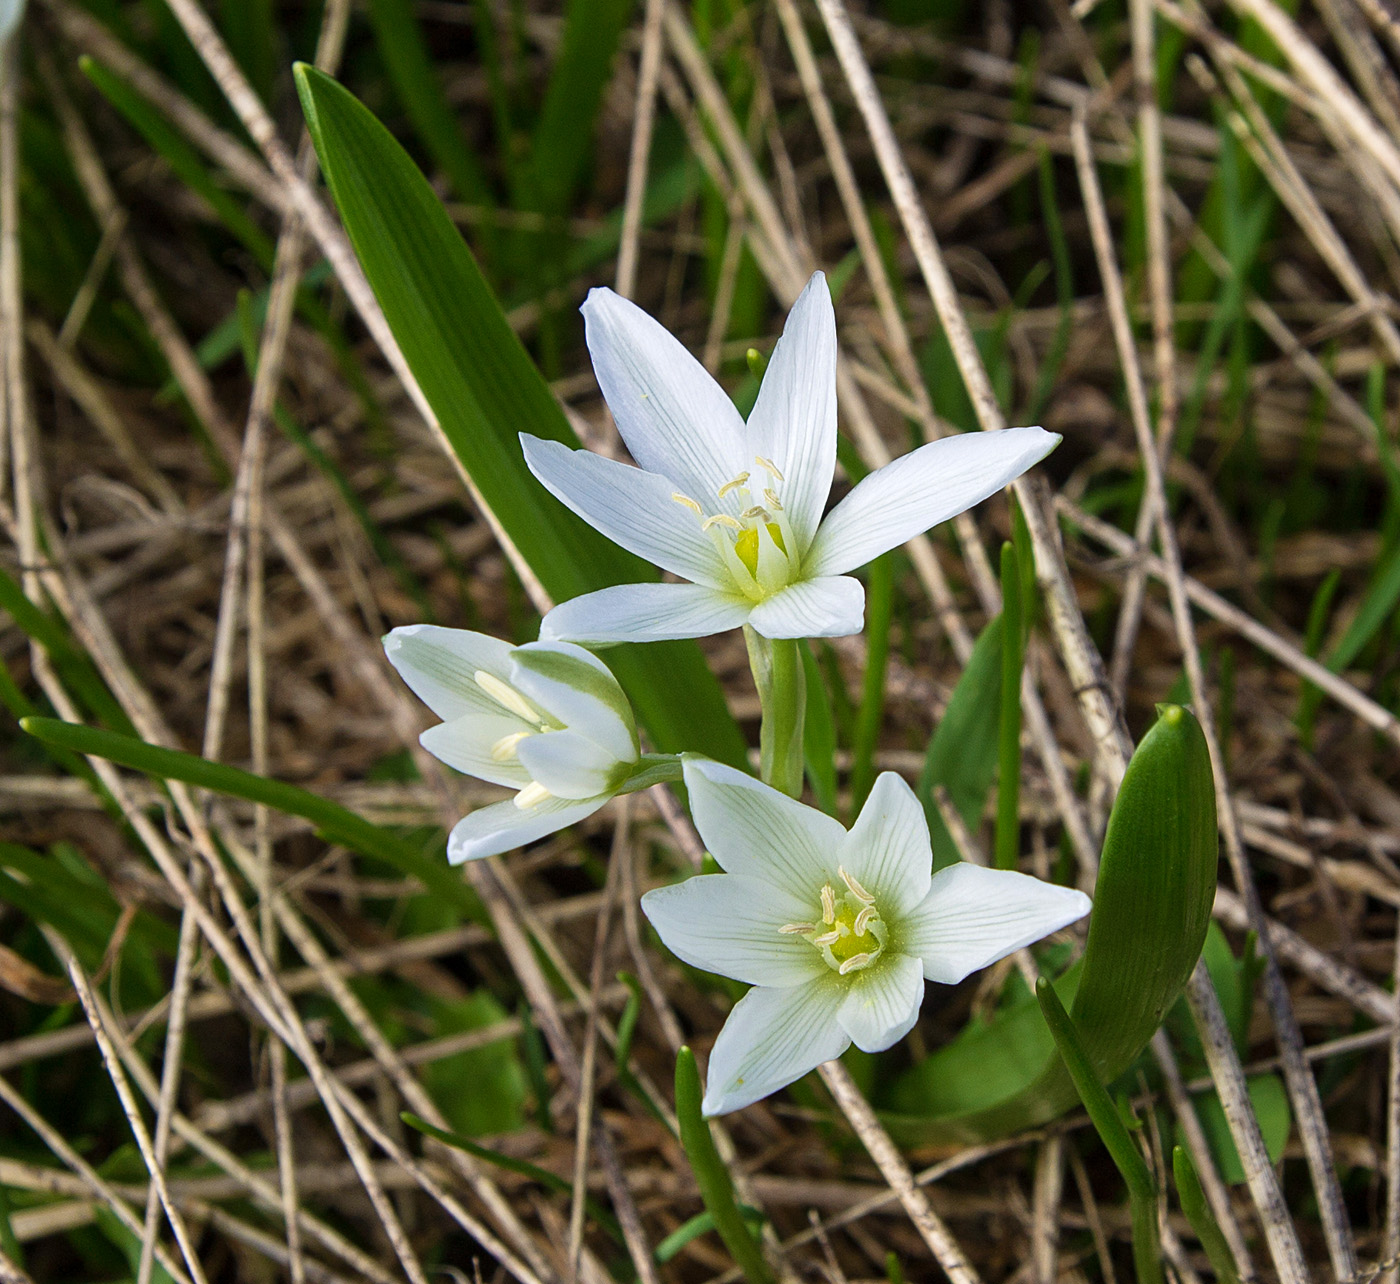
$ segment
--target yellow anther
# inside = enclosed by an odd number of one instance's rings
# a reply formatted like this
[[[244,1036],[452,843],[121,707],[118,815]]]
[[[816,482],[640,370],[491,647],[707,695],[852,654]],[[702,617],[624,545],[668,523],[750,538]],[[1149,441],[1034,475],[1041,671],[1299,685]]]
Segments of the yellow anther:
[[[517,755],[517,746],[523,740],[529,738],[532,733],[522,731],[509,734],[500,738],[492,747],[491,752],[492,759],[497,762],[504,762],[515,759]]]
[[[731,492],[744,486],[749,480],[751,474],[746,471],[739,474],[733,479],[727,482],[718,489],[718,498],[723,498]]]
[[[822,919],[823,923],[831,927],[835,922],[835,895],[834,890],[828,882],[821,890],[821,899],[823,912]]]
[[[873,905],[875,898],[851,875],[842,867],[838,866],[838,874],[853,896],[866,905]]]
[[[855,970],[865,966],[871,962],[873,956],[869,953],[861,953],[848,958],[840,964],[838,971],[840,975],[846,975]]]
[[[741,513],[741,518],[745,520],[753,520],[762,519],[768,521],[769,515],[766,510],[761,506],[755,505]]]
[[[760,456],[756,456],[755,461],[776,481],[780,482],[784,481],[783,475],[772,461]]]
[[[764,496],[770,508],[779,512],[783,511],[783,506],[775,492],[771,489],[765,487]]]
[[[841,938],[841,934],[839,930],[834,930],[819,936],[814,937],[812,943],[817,946],[830,946],[836,944]]]
[[[777,930],[781,934],[804,934],[816,931],[815,925],[804,923],[791,923],[782,926]]]
[[[702,530],[707,531],[712,527],[717,525],[736,530],[742,530],[741,522],[726,514],[716,514],[705,519],[702,523]]]
[[[473,676],[478,686],[489,696],[504,708],[531,723],[537,725],[543,725],[540,715],[516,689],[494,675],[483,670],[476,670]]]
[[[703,516],[703,511],[700,505],[694,500],[680,492],[673,492],[671,499],[675,502],[690,509],[697,515]]]
[[[552,795],[548,789],[537,781],[533,781],[517,793],[513,800],[515,806],[523,810],[537,805],[551,798]]]
[[[867,905],[860,911],[855,920],[852,929],[854,935],[858,937],[864,935],[871,921],[875,917],[877,912],[873,905]]]

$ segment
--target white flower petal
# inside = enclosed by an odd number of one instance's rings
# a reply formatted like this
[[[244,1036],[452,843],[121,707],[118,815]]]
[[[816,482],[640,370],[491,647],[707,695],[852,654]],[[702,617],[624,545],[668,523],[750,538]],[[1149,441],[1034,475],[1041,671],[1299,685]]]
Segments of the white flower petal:
[[[579,733],[607,751],[618,762],[634,762],[641,753],[630,702],[612,673],[602,661],[581,647],[568,642],[534,642],[512,650],[512,684],[570,730]]]
[[[1022,427],[993,432],[970,432],[928,443],[867,476],[828,514],[817,533],[803,569],[806,576],[837,575],[862,566],[875,557],[979,503],[1015,479],[1049,453],[1061,438],[1038,427]]]
[[[501,714],[502,707],[481,689],[473,675],[481,669],[504,681],[509,681],[511,644],[471,631],[421,624],[395,628],[383,640],[386,656],[408,686],[439,717],[449,721],[471,712]]]
[[[552,494],[609,539],[659,567],[694,582],[717,588],[728,583],[730,576],[711,538],[701,530],[702,517],[671,498],[681,487],[667,477],[630,466],[584,450],[571,450],[559,442],[541,440],[523,433],[520,437],[528,467]],[[706,499],[694,496],[702,505]]]
[[[859,580],[844,575],[802,580],[794,583],[756,605],[748,621],[762,636],[772,638],[793,638],[843,636],[859,633],[863,629],[864,589]]]
[[[541,641],[566,639],[587,644],[654,641],[707,636],[737,627],[747,621],[753,605],[748,600],[694,584],[648,583],[619,585],[577,597],[552,609],[541,624]]]
[[[729,397],[693,356],[661,325],[640,308],[606,288],[594,288],[583,305],[587,341],[599,385],[631,455],[644,470],[671,478],[678,488],[706,507],[722,486],[748,465],[743,421]]]
[[[710,1117],[739,1109],[789,1084],[821,1064],[840,1056],[851,1042],[835,1018],[846,990],[828,970],[830,979],[784,989],[761,986],[753,988],[732,1009],[710,1055],[702,1111]]]
[[[562,730],[542,733],[520,742],[516,750],[521,764],[532,779],[557,796],[569,799],[584,799],[612,793],[617,782],[619,762],[616,756],[576,731]]]
[[[732,874],[698,875],[679,884],[650,890],[641,899],[641,907],[667,948],[685,963],[750,984],[785,987],[816,979],[831,971],[820,953],[803,937],[778,931],[784,925],[811,920],[815,906],[764,880]]]
[[[871,1053],[886,1050],[909,1032],[917,1020],[924,994],[924,979],[918,958],[901,954],[880,962],[864,971],[853,974],[850,989],[837,1014],[838,1022],[857,1047]]]
[[[931,842],[925,813],[909,785],[893,772],[882,773],[877,779],[841,850],[841,864],[875,898],[883,916],[903,916],[918,906],[930,887],[932,864]]]
[[[898,949],[921,959],[926,978],[949,985],[1084,916],[1091,908],[1091,900],[1080,891],[1050,884],[1021,873],[959,863],[935,873],[926,899],[902,923]]]
[[[738,770],[707,759],[686,756],[683,769],[695,824],[707,847],[721,867],[732,874],[750,876],[776,886],[809,908],[799,917],[806,922],[819,910],[822,885],[836,877],[836,861],[847,832],[838,821],[785,795]]]
[[[837,426],[836,370],[837,350],[835,317],[824,273],[814,273],[793,307],[767,367],[756,402],[747,421],[749,444],[754,455],[763,457],[775,464],[785,480],[775,485],[799,545],[792,553],[800,560],[813,539],[831,488],[836,456]]]
[[[502,761],[494,757],[491,750],[505,738],[521,732],[534,732],[536,728],[503,711],[496,714],[471,713],[429,728],[420,738],[421,745],[441,761],[460,772],[493,783],[519,789],[530,783],[531,776],[514,756]]]
[[[528,808],[520,808],[509,800],[476,809],[456,824],[449,835],[447,850],[449,860],[455,864],[503,853],[555,832],[595,812],[610,799],[606,796],[581,800],[549,798]]]

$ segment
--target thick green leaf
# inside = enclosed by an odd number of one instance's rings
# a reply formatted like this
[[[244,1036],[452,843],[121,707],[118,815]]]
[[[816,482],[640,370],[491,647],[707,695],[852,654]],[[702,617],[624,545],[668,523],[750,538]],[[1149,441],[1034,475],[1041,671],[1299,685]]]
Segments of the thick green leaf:
[[[1084,956],[1071,975],[1076,983],[1071,1013],[1096,1076],[1110,1084],[1136,1060],[1187,980],[1203,948],[1216,883],[1218,852],[1213,781],[1205,741],[1195,717],[1179,706],[1164,706],[1161,717],[1141,742],[1128,767],[1107,827]],[[1078,1097],[1033,1001],[1017,1005],[986,1027],[970,1031],[901,1076],[891,1093],[889,1125],[910,1142],[978,1141],[1047,1122],[1075,1104]]]
[[[984,629],[930,741],[917,791],[927,816],[932,840],[935,871],[956,862],[961,857],[931,795],[934,785],[946,786],[953,804],[971,832],[976,832],[997,770],[999,745],[998,735],[1001,685],[1001,617],[995,617]]]
[[[296,81],[324,174],[356,251],[392,329],[452,447],[515,544],[555,601],[614,584],[655,578],[650,567],[605,539],[547,494],[526,469],[517,436],[522,431],[577,447],[577,442],[552,394],[512,330],[468,249],[426,180],[384,127],[347,90],[314,69],[299,64]],[[746,762],[744,741],[694,643],[662,643],[617,649],[608,659],[660,751],[695,750],[740,766]]]

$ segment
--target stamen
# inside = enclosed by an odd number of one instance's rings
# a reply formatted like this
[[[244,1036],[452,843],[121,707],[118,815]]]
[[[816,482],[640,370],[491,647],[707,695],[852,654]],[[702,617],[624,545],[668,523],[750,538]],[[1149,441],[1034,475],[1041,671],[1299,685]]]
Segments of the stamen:
[[[673,501],[692,510],[697,515],[703,516],[703,511],[700,505],[694,500],[680,492],[674,492],[671,497]]]
[[[516,689],[492,674],[483,670],[476,670],[473,676],[478,686],[489,696],[506,709],[534,725],[543,725],[539,714]]]
[[[845,975],[856,969],[867,965],[872,959],[872,953],[862,953],[850,957],[841,963],[838,969],[839,975]]]
[[[852,930],[854,935],[858,937],[864,935],[871,920],[876,916],[877,912],[873,905],[868,905],[859,912],[854,922]]]
[[[806,923],[791,923],[782,926],[777,930],[781,934],[805,934],[816,930],[814,925]]]
[[[835,923],[835,897],[834,890],[830,884],[825,884],[821,890],[821,898],[823,910],[822,922],[829,926]]]
[[[517,745],[523,740],[529,738],[532,733],[522,731],[505,735],[495,743],[491,750],[491,758],[497,762],[504,762],[517,758]]]
[[[742,524],[732,517],[726,514],[716,514],[705,519],[702,523],[702,531],[707,531],[712,527],[717,525],[736,530],[742,530]]]
[[[841,938],[840,930],[834,930],[820,936],[814,937],[812,943],[817,946],[828,946],[836,944]]]
[[[746,471],[740,473],[733,479],[721,486],[718,491],[718,497],[723,498],[732,491],[742,487],[749,481],[751,474]]]
[[[778,497],[772,489],[765,488],[764,493],[765,498],[770,508],[778,512],[783,512],[783,506]]]
[[[755,461],[776,481],[780,482],[784,481],[783,475],[772,461],[760,456],[756,456]]]
[[[545,801],[552,797],[551,792],[537,781],[533,781],[521,790],[513,798],[514,805],[522,811]]]
[[[851,875],[842,867],[838,866],[838,875],[856,898],[867,905],[873,905],[875,898]]]
[[[769,515],[763,507],[755,505],[741,513],[741,519],[748,520],[763,519],[765,522],[769,520]]]

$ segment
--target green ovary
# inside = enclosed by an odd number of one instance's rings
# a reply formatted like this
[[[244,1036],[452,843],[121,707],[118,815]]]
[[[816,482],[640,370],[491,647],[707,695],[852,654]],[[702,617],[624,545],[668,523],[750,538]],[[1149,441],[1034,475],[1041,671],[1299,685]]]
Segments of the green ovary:
[[[844,902],[837,910],[835,921],[830,930],[841,931],[840,938],[827,948],[838,964],[862,954],[877,954],[883,946],[868,926],[858,936],[855,932],[855,922],[860,906]]]
[[[735,538],[735,553],[753,577],[757,578],[759,547],[759,533],[756,525],[741,530]],[[787,551],[779,525],[772,521],[765,523],[769,534],[777,548],[786,556]]]

